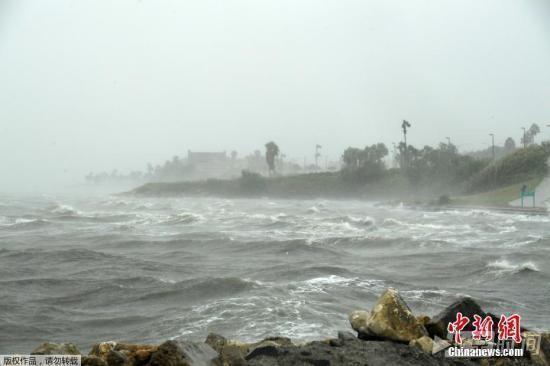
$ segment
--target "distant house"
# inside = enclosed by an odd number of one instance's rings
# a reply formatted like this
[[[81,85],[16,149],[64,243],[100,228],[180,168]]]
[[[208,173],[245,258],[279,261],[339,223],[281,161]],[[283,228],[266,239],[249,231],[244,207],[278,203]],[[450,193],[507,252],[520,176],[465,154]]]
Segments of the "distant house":
[[[193,152],[188,149],[188,163],[194,165],[205,165],[223,163],[227,161],[227,156],[225,151],[221,152]]]

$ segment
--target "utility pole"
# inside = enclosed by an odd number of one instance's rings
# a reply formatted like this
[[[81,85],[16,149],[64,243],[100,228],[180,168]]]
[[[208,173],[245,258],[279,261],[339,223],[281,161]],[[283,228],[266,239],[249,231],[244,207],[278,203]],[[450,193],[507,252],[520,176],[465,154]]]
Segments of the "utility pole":
[[[494,134],[492,133],[488,134],[492,137],[492,160],[495,161],[495,151],[494,138]]]
[[[523,140],[524,150],[526,147],[526,129],[525,127],[521,127],[523,130]]]

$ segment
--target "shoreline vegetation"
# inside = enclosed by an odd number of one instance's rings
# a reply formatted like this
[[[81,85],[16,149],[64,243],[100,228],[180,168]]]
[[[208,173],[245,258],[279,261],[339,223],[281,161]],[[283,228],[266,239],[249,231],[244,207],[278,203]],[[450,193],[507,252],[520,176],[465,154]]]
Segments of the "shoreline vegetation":
[[[354,311],[349,315],[350,329],[339,331],[336,337],[297,344],[287,337],[273,336],[254,343],[244,343],[228,339],[211,332],[204,342],[193,342],[177,338],[158,344],[134,344],[110,341],[95,344],[87,355],[81,352],[73,343],[44,343],[31,353],[35,355],[82,355],[82,366],[253,366],[257,365],[280,366],[329,366],[362,365],[370,366],[401,365],[488,365],[502,366],[513,365],[550,365],[550,333],[530,331],[522,327],[521,334],[525,343],[533,339],[540,339],[540,350],[536,352],[527,350],[522,357],[467,358],[445,358],[445,348],[459,346],[447,337],[447,325],[455,320],[458,312],[471,319],[476,315],[493,319],[494,335],[498,334],[499,319],[496,315],[486,312],[470,297],[461,298],[434,316],[414,315],[397,290],[390,288],[383,292],[371,311],[362,310]],[[466,332],[463,336],[462,347],[475,348]],[[462,331],[473,331],[472,325],[468,324]]]
[[[412,205],[470,207],[475,206],[501,208],[512,207],[507,204],[518,197],[524,183],[532,191],[548,173],[547,161],[550,156],[550,143],[545,142],[539,145],[532,145],[522,149],[518,149],[501,159],[491,163],[458,154],[456,150],[444,145],[437,149],[429,149],[421,154],[416,150],[419,157],[406,169],[386,169],[380,157],[383,153],[375,153],[382,148],[375,146],[367,147],[367,156],[375,155],[372,161],[350,158],[349,155],[361,155],[360,151],[346,150],[348,163],[339,171],[280,176],[263,176],[255,172],[243,171],[240,177],[235,179],[210,179],[199,181],[190,181],[147,183],[126,193],[141,196],[176,196],[180,195],[197,196],[292,198],[299,199],[329,198],[338,199],[371,199],[402,202]]]

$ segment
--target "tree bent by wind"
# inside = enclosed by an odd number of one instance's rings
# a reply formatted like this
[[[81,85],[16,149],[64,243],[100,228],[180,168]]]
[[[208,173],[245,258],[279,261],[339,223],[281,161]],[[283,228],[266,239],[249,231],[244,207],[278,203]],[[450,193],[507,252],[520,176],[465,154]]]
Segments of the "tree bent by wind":
[[[268,166],[268,171],[269,175],[273,175],[275,172],[275,159],[279,154],[280,151],[278,145],[272,141],[269,142],[265,144],[266,150],[266,162]]]

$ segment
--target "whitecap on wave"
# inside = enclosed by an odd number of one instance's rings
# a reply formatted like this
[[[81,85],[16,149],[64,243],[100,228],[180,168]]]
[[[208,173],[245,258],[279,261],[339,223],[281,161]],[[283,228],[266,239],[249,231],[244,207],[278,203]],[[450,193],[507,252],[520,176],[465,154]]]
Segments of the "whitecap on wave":
[[[79,213],[76,209],[69,205],[61,204],[56,204],[50,211],[50,213],[58,215],[78,215]]]
[[[491,271],[499,275],[512,274],[523,272],[538,272],[539,270],[536,264],[530,261],[521,263],[514,264],[509,261],[505,259],[501,259],[487,264],[487,268]]]
[[[380,280],[364,279],[359,279],[358,277],[350,278],[334,275],[330,275],[328,276],[318,277],[290,284],[291,289],[290,292],[294,294],[299,293],[325,293],[329,288],[336,287],[348,287],[352,286],[367,289],[380,289],[384,287],[384,283]]]
[[[320,211],[320,210],[317,206],[313,206],[309,208],[308,207],[307,212],[311,214],[315,213],[319,213]]]
[[[372,226],[376,223],[375,222],[374,218],[370,217],[371,216],[361,217],[357,217],[349,215],[345,215],[347,216],[340,217],[339,220],[349,223],[362,226]]]

